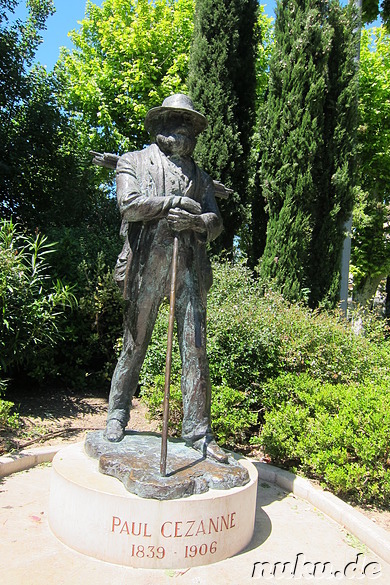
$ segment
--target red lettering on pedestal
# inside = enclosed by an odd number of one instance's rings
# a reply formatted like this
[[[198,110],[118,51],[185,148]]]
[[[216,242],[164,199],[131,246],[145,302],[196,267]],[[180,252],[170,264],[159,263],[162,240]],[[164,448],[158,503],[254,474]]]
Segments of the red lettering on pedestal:
[[[173,523],[168,521],[169,522],[164,522],[164,523],[161,527],[161,532],[162,536],[166,538],[170,538],[172,537],[172,533],[169,534],[165,533],[169,530],[168,525],[171,525],[171,527]]]
[[[120,526],[121,522],[120,518],[118,517],[113,516],[112,521],[112,530],[110,531],[114,532],[116,527]]]
[[[124,532],[125,532],[129,535],[130,534],[128,525],[127,521],[125,521],[120,531],[120,535],[121,534]]]
[[[198,536],[198,534],[204,534],[206,533],[205,530],[203,521],[200,521],[197,531],[196,530],[195,536]]]
[[[112,519],[112,525],[111,532],[115,532],[117,528],[120,529],[118,534],[126,533],[124,534],[140,537],[146,537],[150,539],[151,535],[148,531],[148,524],[140,522],[131,522],[126,521],[122,523],[122,521],[119,517],[113,516]]]
[[[137,526],[135,522],[132,522],[132,526],[131,533],[133,536],[140,536],[141,534],[142,524],[140,523],[138,523],[137,532],[136,530],[136,526]]]
[[[219,530],[219,517],[216,518],[216,524],[212,518],[209,519],[209,525],[208,534],[211,534],[213,528],[214,532],[218,532]]]
[[[195,523],[195,520],[189,520],[191,521],[187,521],[186,523],[188,527],[186,533],[185,532],[185,537],[192,537],[193,535],[193,527]]]
[[[201,535],[216,533],[231,529],[236,526],[236,512],[232,512],[224,516],[223,515],[198,521],[193,520],[189,520],[185,522],[179,521],[174,522],[168,521],[164,522],[161,527],[161,533],[164,538],[168,538],[197,537]]]

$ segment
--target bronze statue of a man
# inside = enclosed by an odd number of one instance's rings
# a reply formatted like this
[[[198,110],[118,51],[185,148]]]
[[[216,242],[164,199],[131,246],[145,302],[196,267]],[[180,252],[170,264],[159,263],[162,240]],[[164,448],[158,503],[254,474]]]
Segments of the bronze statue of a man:
[[[214,185],[210,177],[195,164],[191,156],[196,144],[196,137],[207,125],[207,119],[195,109],[189,97],[178,93],[164,100],[162,106],[151,109],[145,118],[145,127],[156,142],[142,151],[126,153],[119,160],[117,166],[117,198],[122,220],[121,234],[125,236],[125,243],[115,268],[115,278],[122,289],[125,301],[123,348],[112,379],[105,439],[115,442],[122,440],[129,417],[132,398],[137,388],[140,372],[151,337],[160,304],[169,293],[174,233],[179,235],[175,312],[182,365],[181,387],[184,413],[182,429],[182,439],[206,455],[222,462],[227,462],[227,455],[216,443],[211,432],[210,418],[211,388],[206,350],[206,295],[212,283],[211,266],[206,254],[206,243],[217,237],[222,230],[222,220],[215,200]]]

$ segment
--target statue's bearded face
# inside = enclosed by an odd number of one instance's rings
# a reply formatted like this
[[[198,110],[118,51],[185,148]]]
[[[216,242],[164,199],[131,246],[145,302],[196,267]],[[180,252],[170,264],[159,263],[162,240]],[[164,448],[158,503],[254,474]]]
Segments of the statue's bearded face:
[[[165,154],[170,155],[189,156],[192,154],[196,144],[196,139],[191,117],[184,114],[169,113],[164,115],[163,119],[156,135],[156,143]]]

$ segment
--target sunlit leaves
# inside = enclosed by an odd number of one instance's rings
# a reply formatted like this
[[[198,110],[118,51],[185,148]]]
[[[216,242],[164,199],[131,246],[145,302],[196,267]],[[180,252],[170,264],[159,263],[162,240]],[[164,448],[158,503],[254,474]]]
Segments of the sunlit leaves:
[[[158,0],[152,3],[147,0],[106,0],[101,8],[88,1],[85,17],[79,29],[72,32],[71,37],[76,48],[71,52],[63,50],[59,65],[63,80],[67,87],[64,105],[80,116],[89,129],[91,148],[118,151],[140,148],[149,140],[142,124],[147,111],[152,107],[160,104],[167,95],[184,90],[187,71],[190,40],[192,32],[193,0]]]
[[[353,232],[353,247],[352,256],[355,288],[357,295],[361,295],[367,280],[374,278],[381,279],[390,273],[389,219],[390,213],[390,35],[381,27],[362,31],[360,62],[359,117],[358,135],[360,154],[360,189],[357,204],[354,211]]]

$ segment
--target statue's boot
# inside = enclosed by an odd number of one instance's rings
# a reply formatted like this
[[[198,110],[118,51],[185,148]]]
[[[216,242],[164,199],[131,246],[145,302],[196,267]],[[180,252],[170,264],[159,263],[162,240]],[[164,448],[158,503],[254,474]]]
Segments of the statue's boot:
[[[223,463],[228,463],[228,454],[220,447],[219,447],[212,435],[207,435],[192,443],[192,447],[202,453],[204,457],[207,457],[213,459],[218,462]]]
[[[119,442],[123,439],[125,430],[123,426],[119,420],[115,419],[112,419],[107,422],[106,429],[104,434],[106,439],[111,442]]]

